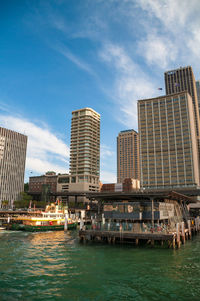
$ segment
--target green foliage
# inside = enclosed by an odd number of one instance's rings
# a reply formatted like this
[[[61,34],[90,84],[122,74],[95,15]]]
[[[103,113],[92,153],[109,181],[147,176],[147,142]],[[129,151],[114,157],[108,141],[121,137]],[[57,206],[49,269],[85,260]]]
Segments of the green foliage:
[[[14,204],[16,208],[28,208],[31,200],[32,200],[32,196],[29,195],[25,192],[21,192],[20,195],[19,200],[14,202]]]
[[[9,201],[8,200],[4,200],[3,202],[2,200],[2,206],[3,208],[7,208],[9,203]]]
[[[32,208],[33,208],[35,204],[35,208],[45,208],[47,204],[45,201],[39,201],[33,200],[32,204]]]
[[[29,183],[24,183],[24,192],[28,192],[29,190]]]
[[[86,205],[84,204],[86,203],[80,202],[74,203],[76,202],[71,201],[70,203],[69,201],[68,207],[71,208],[84,209]]]

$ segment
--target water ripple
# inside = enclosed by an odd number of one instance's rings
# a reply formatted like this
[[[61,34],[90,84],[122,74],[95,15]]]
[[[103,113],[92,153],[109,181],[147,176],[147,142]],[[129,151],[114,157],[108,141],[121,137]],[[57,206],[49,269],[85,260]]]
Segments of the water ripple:
[[[180,250],[135,248],[131,246],[85,245],[79,244],[77,237],[77,232],[61,232],[36,233],[8,232],[0,232],[0,300],[4,301],[29,300],[27,301],[48,300],[58,301],[67,300],[136,300],[141,301],[164,300],[199,300],[200,292],[200,237],[196,237],[193,241],[188,242]]]

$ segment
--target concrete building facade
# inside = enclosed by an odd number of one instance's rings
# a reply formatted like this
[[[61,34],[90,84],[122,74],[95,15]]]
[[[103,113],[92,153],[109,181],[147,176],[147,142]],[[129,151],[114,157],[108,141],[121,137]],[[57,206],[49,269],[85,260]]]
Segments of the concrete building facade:
[[[161,189],[166,188],[168,189],[182,187],[195,187],[199,185],[199,180],[198,157],[195,121],[192,99],[189,93],[186,91],[183,92],[155,98],[142,100],[138,100],[138,117],[139,129],[140,149],[141,171],[141,187],[149,189]]]
[[[99,190],[99,186],[97,187],[96,183],[88,182],[90,181],[80,182],[78,177],[78,175],[63,174],[59,174],[57,180],[57,192],[62,191],[76,192],[91,191],[96,192],[98,187],[98,192]]]
[[[200,115],[200,80],[196,81],[196,85],[197,95],[198,102],[199,112]]]
[[[191,65],[186,67],[181,67],[177,69],[168,71],[164,74],[165,79],[165,83],[166,93],[168,95],[184,91],[188,91],[188,92],[192,98],[195,120],[195,125],[197,141],[198,149],[198,154],[199,174],[200,172],[200,119],[199,106],[195,79]]]
[[[117,183],[121,183],[127,178],[140,179],[140,173],[139,152],[139,144],[138,137],[139,137],[137,132],[131,129],[132,130],[128,130],[122,131],[118,134],[117,141]]]
[[[83,191],[92,189],[94,191],[99,191],[99,184],[100,162],[100,115],[91,108],[86,108],[78,110],[72,112],[71,129],[70,157],[70,175],[72,176],[70,179],[70,189],[83,189]]]
[[[26,156],[27,142],[27,136],[14,131],[10,130],[0,127],[0,208],[4,200],[9,201],[9,206],[13,206],[13,201],[17,200],[19,196],[20,192],[24,192],[24,177]]]

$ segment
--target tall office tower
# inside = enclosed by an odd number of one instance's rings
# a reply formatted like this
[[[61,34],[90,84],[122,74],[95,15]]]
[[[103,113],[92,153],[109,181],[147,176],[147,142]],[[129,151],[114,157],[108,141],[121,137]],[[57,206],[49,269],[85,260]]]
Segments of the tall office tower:
[[[198,101],[199,111],[200,113],[200,80],[198,80],[197,82],[196,80],[196,85],[197,95]]]
[[[164,77],[165,75],[165,82],[166,94],[168,95],[174,93],[185,91],[188,91],[192,98],[193,108],[194,108],[195,122],[197,141],[198,148],[199,174],[200,172],[200,122],[199,107],[197,93],[195,78],[193,72],[191,65],[186,67],[181,67],[178,69],[173,70],[165,72]]]
[[[118,184],[123,182],[125,178],[129,178],[140,179],[139,157],[139,149],[138,134],[136,131],[132,130],[126,130],[120,132],[117,138],[117,180]]]
[[[0,206],[2,205],[2,201],[8,200],[11,207],[13,205],[13,201],[17,200],[20,192],[24,191],[24,180],[25,164],[26,156],[27,140],[27,136],[21,134],[4,128],[0,127]]]
[[[187,91],[183,92],[155,98],[152,99],[138,100],[138,115],[139,129],[140,149],[141,177],[142,187],[149,189],[154,189],[165,188],[170,189],[176,187],[195,187],[199,185],[199,177],[198,160],[197,143],[192,99],[189,93]]]
[[[92,190],[94,191],[99,190],[99,183],[100,161],[100,115],[91,108],[86,108],[78,110],[72,112],[71,131],[70,158],[70,170],[71,178],[70,180],[71,184],[76,183],[86,183],[90,184],[86,187],[82,187],[86,190]],[[78,189],[78,185],[76,185],[76,189]],[[83,185],[79,185],[81,187]]]

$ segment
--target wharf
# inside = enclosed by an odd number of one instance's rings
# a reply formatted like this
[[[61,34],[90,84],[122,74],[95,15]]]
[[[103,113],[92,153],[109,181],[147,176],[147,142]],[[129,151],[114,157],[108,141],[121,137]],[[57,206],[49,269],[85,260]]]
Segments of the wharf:
[[[90,228],[85,225],[83,221],[80,225],[79,237],[82,242],[92,241],[112,243],[132,243],[136,245],[145,243],[153,245],[163,245],[174,248],[180,248],[181,244],[184,244],[187,239],[191,239],[193,233],[200,232],[200,220],[199,216],[191,216],[188,209],[188,204],[192,203],[192,199],[189,197],[173,191],[162,193],[151,193],[109,194],[99,195],[98,204],[98,213],[91,217],[91,226]]]
[[[119,231],[115,231],[87,230],[80,230],[79,235],[80,239],[83,240],[88,238],[91,240],[95,240],[97,237],[97,240],[106,240],[120,239],[120,241],[128,239],[135,240],[137,239],[142,240],[173,240],[175,233],[168,234],[148,233],[133,233],[129,231],[125,231],[121,232]]]
[[[151,233],[142,233],[140,232],[136,233],[129,231],[116,231],[85,229],[81,229],[79,232],[79,237],[80,241],[85,243],[90,241],[95,242],[103,242],[111,244],[120,243],[132,243],[138,245],[142,241],[153,246],[155,241],[162,246],[165,242],[169,248],[180,248],[181,244],[185,244],[185,241],[192,238],[192,233],[196,233],[200,231],[200,224],[199,219],[196,219],[196,224],[188,229],[185,229],[183,224],[181,225],[177,225],[177,231],[169,233],[157,233],[159,232]]]

